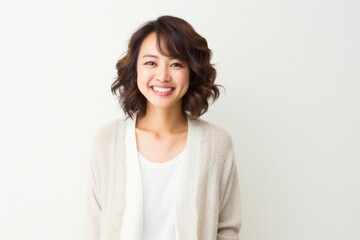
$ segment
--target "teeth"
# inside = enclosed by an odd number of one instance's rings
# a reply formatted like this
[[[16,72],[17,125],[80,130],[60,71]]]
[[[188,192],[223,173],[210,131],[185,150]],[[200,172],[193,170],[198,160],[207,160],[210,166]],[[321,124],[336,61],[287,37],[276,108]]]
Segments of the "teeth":
[[[154,85],[153,89],[156,91],[161,92],[168,92],[172,91],[172,88],[168,88],[156,87]]]

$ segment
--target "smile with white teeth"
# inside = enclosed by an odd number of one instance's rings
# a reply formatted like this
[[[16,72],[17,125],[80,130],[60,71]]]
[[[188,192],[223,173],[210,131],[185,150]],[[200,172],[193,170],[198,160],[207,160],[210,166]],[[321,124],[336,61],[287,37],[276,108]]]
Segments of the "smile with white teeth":
[[[164,93],[165,92],[169,92],[173,90],[173,88],[169,87],[158,87],[154,86],[152,87],[155,91]]]

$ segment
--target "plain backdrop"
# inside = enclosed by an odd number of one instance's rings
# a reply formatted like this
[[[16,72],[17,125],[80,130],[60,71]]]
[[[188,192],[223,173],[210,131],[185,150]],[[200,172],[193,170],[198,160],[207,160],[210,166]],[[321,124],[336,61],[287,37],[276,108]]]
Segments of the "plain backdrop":
[[[150,1],[36,0],[0,0],[0,132],[0,240],[82,240],[88,174],[90,147],[95,131],[102,125],[123,115],[116,98],[110,91],[110,86],[116,76],[115,63],[125,51],[128,39],[140,24],[164,14],[179,16],[190,22],[199,33],[206,37],[213,52],[213,61],[218,71],[217,82],[227,89],[203,117],[221,126],[231,133],[235,145],[241,189],[243,224],[241,232],[241,240],[360,240],[360,83],[359,59],[360,53],[360,33],[359,2],[354,0],[292,0],[189,1],[157,0]]]

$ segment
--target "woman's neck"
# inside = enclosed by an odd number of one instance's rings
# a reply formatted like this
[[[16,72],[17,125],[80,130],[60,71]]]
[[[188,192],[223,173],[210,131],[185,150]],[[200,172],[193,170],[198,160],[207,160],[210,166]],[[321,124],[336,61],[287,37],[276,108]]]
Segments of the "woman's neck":
[[[145,130],[150,131],[157,134],[170,134],[179,133],[187,130],[187,116],[183,113],[181,109],[166,109],[156,108],[149,106],[147,108],[146,115],[137,119],[136,126],[137,128]]]

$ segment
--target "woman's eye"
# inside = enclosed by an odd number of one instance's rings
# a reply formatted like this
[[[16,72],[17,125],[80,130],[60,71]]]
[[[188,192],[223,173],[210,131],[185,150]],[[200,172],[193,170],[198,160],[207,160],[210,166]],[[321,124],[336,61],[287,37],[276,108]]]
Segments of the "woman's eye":
[[[156,63],[152,61],[148,61],[147,63],[146,61],[144,65],[155,66],[156,64]]]
[[[173,67],[177,67],[181,68],[184,66],[180,63],[174,63],[170,65]]]

